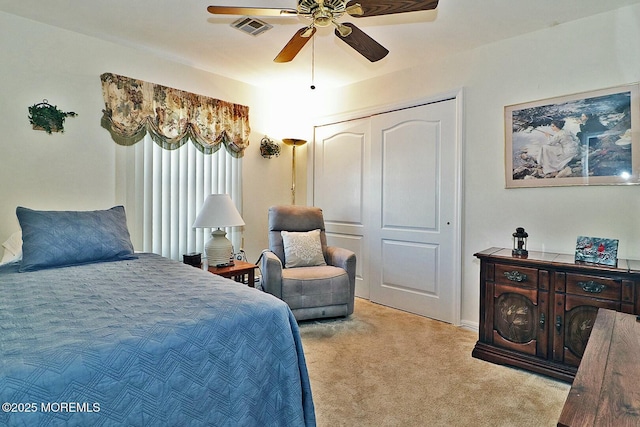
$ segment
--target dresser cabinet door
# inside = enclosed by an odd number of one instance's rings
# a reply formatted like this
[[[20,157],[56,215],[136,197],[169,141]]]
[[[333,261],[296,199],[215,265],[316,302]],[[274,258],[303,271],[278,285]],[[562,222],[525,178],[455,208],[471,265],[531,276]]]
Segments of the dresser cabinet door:
[[[605,308],[620,311],[621,306],[620,302],[612,300],[604,300],[574,295],[556,295],[556,310],[554,322],[554,360],[572,366],[578,366],[583,355],[599,308]]]
[[[546,327],[546,314],[548,307],[548,292],[540,291],[535,289],[496,284],[493,302],[493,344],[501,347],[536,356],[546,357],[547,338]]]

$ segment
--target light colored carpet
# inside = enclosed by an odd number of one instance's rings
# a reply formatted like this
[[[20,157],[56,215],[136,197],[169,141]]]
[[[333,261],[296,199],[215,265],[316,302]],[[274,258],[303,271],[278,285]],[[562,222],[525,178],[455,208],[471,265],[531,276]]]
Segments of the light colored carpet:
[[[300,329],[311,382],[318,427],[349,426],[530,426],[534,427],[555,426],[571,385],[521,370],[493,364],[472,358],[471,354],[478,333],[430,319],[386,307],[357,298],[354,314],[346,319],[300,322]]]

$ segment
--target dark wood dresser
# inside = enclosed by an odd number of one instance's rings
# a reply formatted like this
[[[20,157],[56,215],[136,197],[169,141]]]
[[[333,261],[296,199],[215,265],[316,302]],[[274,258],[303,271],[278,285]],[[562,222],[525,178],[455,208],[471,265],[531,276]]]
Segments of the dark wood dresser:
[[[640,314],[640,261],[620,259],[616,267],[574,262],[574,255],[530,251],[526,258],[512,256],[511,249],[491,248],[475,254],[480,260],[480,314],[479,337],[472,353],[473,357],[495,363],[509,365],[546,375],[568,382],[572,382],[583,355],[599,309],[603,308],[625,313]]]

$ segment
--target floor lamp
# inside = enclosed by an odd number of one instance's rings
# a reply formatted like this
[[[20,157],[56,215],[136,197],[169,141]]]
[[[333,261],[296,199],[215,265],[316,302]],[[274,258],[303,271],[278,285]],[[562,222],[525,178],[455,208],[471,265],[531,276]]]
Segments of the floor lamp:
[[[293,147],[292,160],[292,185],[291,189],[292,193],[292,204],[295,205],[295,184],[296,178],[295,180],[296,174],[295,159],[296,147],[304,145],[308,141],[300,139],[294,139],[288,138],[282,140],[285,144]]]

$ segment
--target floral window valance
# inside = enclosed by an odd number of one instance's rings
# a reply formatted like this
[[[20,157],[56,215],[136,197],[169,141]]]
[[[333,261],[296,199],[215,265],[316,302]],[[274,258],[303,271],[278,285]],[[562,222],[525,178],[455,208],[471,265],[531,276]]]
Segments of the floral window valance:
[[[199,150],[206,154],[215,153],[223,143],[228,151],[233,157],[242,157],[245,149],[249,144],[249,107],[228,102],[110,73],[103,73],[101,77],[105,107],[103,111],[102,126],[109,130],[115,142],[122,145],[132,145],[141,140],[148,131],[155,142],[166,149],[175,149],[180,147],[190,139]]]

